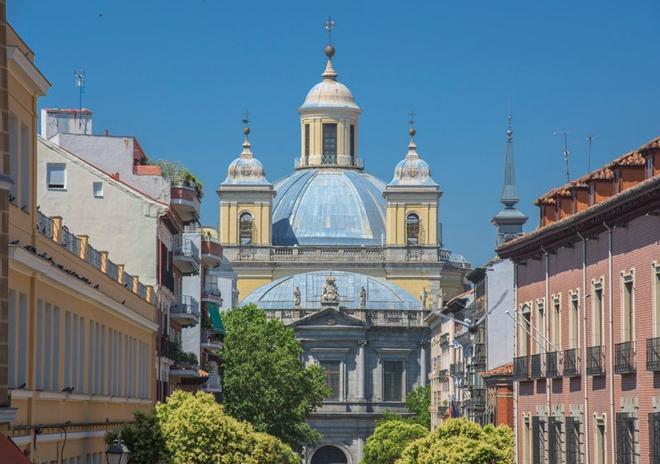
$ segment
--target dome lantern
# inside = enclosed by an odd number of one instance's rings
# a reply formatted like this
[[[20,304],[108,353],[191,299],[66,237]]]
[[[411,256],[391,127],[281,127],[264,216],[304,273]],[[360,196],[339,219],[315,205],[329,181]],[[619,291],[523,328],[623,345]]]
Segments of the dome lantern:
[[[320,168],[325,167],[362,169],[362,164],[358,157],[358,122],[361,111],[348,87],[338,81],[333,61],[336,51],[330,40],[323,50],[328,60],[322,75],[322,80],[309,90],[303,104],[299,109],[301,125],[301,155],[296,161],[296,168]],[[331,17],[326,23],[326,28],[330,34],[335,24]]]
[[[238,157],[229,165],[227,177],[222,184],[270,184],[265,176],[265,170],[263,165],[259,160],[255,158],[251,150],[251,144],[249,140],[249,135],[251,131],[246,117],[243,121],[245,125],[243,129],[244,139],[242,145],[242,150]]]

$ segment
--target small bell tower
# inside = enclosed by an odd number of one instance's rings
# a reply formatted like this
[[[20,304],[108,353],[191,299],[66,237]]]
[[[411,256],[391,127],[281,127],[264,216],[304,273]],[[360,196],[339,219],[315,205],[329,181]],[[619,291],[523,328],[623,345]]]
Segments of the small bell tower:
[[[440,245],[440,240],[438,228],[439,213],[438,203],[442,193],[437,183],[432,179],[429,165],[418,154],[415,139],[416,131],[414,127],[414,113],[410,113],[410,140],[405,158],[397,164],[392,181],[387,185],[383,194],[387,204],[386,217],[386,246],[398,246],[407,247],[430,246],[436,247]]]
[[[219,238],[222,245],[247,247],[254,246],[266,246],[272,243],[272,204],[275,193],[273,186],[265,177],[265,171],[261,162],[255,158],[251,150],[249,121],[246,113],[243,120],[244,126],[243,130],[244,138],[240,155],[229,165],[227,177],[219,186],[217,192],[220,201],[219,212]]]

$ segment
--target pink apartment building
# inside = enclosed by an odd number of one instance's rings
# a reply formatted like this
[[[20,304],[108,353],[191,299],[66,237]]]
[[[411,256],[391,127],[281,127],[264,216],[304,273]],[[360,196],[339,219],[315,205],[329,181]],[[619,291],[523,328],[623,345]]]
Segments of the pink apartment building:
[[[518,463],[659,464],[660,458],[660,137],[616,159],[602,168],[545,194],[535,202],[540,210],[540,228],[498,247],[499,256],[514,260],[516,293],[515,313],[516,325],[514,372],[514,413]]]

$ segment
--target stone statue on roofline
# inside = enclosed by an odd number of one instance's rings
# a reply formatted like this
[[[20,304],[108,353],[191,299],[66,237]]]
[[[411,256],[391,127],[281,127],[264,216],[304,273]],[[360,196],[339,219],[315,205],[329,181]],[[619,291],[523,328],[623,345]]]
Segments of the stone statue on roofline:
[[[365,309],[366,307],[367,293],[364,287],[361,287],[360,290],[359,299],[360,297],[360,307],[361,309]]]
[[[294,305],[296,308],[300,307],[301,303],[301,292],[299,287],[297,285],[294,290]]]
[[[425,309],[426,309],[428,296],[428,293],[425,287],[424,287],[421,292],[420,295],[420,299],[422,308]]]
[[[336,280],[334,276],[328,276],[322,292],[321,299],[321,304],[339,304],[339,295],[338,290],[336,284]]]

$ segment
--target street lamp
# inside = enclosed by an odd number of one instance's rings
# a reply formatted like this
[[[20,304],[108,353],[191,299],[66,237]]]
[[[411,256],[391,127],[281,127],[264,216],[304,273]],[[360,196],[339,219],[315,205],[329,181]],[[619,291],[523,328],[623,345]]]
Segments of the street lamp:
[[[121,433],[119,433],[118,437],[109,445],[106,451],[106,458],[107,464],[127,464],[129,459],[130,453],[129,449],[126,446],[121,439]]]

